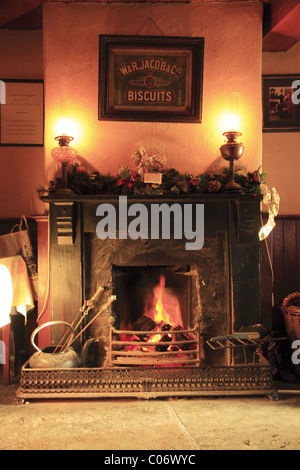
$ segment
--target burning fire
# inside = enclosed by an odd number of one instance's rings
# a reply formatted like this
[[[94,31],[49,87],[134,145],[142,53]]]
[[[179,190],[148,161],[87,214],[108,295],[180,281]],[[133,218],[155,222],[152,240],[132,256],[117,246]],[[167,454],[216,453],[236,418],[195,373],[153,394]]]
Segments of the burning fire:
[[[146,306],[143,314],[152,319],[157,325],[154,331],[161,329],[166,325],[173,327],[179,326],[182,327],[182,323],[181,312],[179,303],[178,298],[169,292],[169,290],[165,286],[165,276],[161,274],[159,284],[153,289],[153,306],[154,307],[150,308]],[[150,337],[149,342],[157,342],[161,340],[164,335],[158,334]],[[167,335],[170,337],[171,341],[171,335]]]
[[[159,283],[153,290],[155,309],[154,319],[151,315],[153,312],[149,312],[147,308],[145,309],[144,314],[152,318],[155,322],[159,323],[163,322],[172,326],[182,325],[181,311],[178,299],[175,295],[169,293],[169,289],[165,288],[165,276],[161,274]]]
[[[151,363],[155,362],[166,365],[179,363],[178,358],[184,358],[184,361],[195,361],[195,357],[192,357],[197,347],[194,335],[191,330],[184,330],[179,299],[171,288],[166,287],[166,280],[164,275],[161,275],[158,283],[151,292],[151,298],[146,298],[147,303],[144,309],[143,314],[132,326],[132,331],[125,329],[129,332],[120,331],[120,339],[123,344],[120,351],[119,363],[126,352],[120,352],[125,351],[129,354],[127,363],[135,364],[143,360],[140,355],[145,354],[143,363],[146,364],[147,359]],[[166,355],[168,358],[166,363],[163,362],[162,355]],[[134,356],[135,351],[137,355],[136,359]]]

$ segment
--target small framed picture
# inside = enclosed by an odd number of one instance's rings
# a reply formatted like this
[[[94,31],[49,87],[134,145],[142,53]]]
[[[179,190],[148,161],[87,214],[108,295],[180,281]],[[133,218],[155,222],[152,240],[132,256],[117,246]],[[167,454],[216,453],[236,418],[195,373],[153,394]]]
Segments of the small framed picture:
[[[263,132],[300,132],[300,75],[263,75],[262,89],[263,111]]]
[[[145,36],[125,36],[101,35],[99,41],[99,120],[155,121],[182,122],[201,122],[204,38]]]
[[[14,80],[2,79],[0,82],[1,93],[0,110],[0,145],[15,146],[44,146],[44,84],[42,80]]]

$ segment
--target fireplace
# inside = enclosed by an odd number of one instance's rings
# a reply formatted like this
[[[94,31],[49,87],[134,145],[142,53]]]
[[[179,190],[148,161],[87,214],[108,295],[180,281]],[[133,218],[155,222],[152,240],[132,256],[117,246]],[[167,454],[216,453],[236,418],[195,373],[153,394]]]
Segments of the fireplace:
[[[252,336],[239,343],[226,343],[226,338],[238,332],[248,332],[261,323],[261,284],[259,231],[260,225],[260,198],[256,196],[222,194],[214,195],[181,195],[146,197],[128,197],[128,206],[139,202],[149,208],[154,204],[178,205],[183,208],[188,204],[193,208],[202,203],[204,207],[204,243],[201,249],[187,250],[185,237],[175,236],[172,228],[170,237],[156,236],[133,239],[127,236],[100,239],[97,235],[97,207],[101,204],[113,205],[118,216],[119,206],[117,197],[75,196],[56,195],[43,198],[50,206],[50,232],[51,320],[61,320],[72,323],[86,301],[93,298],[93,305],[89,313],[88,326],[82,335],[82,342],[90,338],[96,339],[85,367],[79,369],[57,370],[32,370],[27,364],[23,367],[19,392],[21,398],[56,396],[70,397],[137,396],[152,397],[157,396],[254,393],[259,394],[273,391],[269,364],[261,354],[256,354],[259,344]],[[63,334],[58,327],[52,328],[51,337],[53,345],[58,344]],[[105,302],[113,297],[114,301],[104,308]],[[257,359],[245,362],[245,356],[253,357]]]

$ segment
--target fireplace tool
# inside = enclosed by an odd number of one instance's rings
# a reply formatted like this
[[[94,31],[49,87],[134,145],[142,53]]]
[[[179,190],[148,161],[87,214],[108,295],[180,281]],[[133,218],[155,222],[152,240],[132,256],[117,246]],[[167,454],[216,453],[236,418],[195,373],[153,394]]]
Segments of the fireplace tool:
[[[80,325],[93,305],[93,301],[98,293],[103,291],[103,287],[99,289],[92,299],[85,304],[81,311],[84,310],[87,304],[87,310],[75,326],[75,328],[70,324],[64,321],[51,321],[37,327],[33,332],[31,336],[31,343],[37,351],[29,360],[29,364],[30,368],[46,369],[50,368],[54,369],[73,368],[81,367],[85,362],[90,346],[98,339],[94,338],[90,338],[85,342],[80,355],[79,356],[71,345],[81,336],[84,330],[88,328],[91,324],[116,298],[116,296],[111,295],[109,299],[101,308],[97,313],[78,334],[74,337],[76,330]],[[34,342],[36,334],[42,329],[48,326],[58,324],[65,324],[71,332],[62,347],[60,346],[55,346],[41,350]]]
[[[94,302],[98,295],[98,294],[103,292],[105,290],[104,289],[101,285],[94,295],[90,300],[86,300],[81,308],[79,313],[75,319],[73,321],[71,325],[74,331],[75,332],[83,322],[83,321],[87,316],[89,312],[94,306]],[[61,347],[61,351],[64,351],[72,340],[74,335],[71,335],[67,336],[68,332],[68,329],[61,340],[61,343],[63,343],[63,346]],[[56,346],[56,347],[54,351],[55,353],[59,347],[60,346]],[[82,330],[81,333],[82,335]],[[64,343],[62,342],[65,341]]]

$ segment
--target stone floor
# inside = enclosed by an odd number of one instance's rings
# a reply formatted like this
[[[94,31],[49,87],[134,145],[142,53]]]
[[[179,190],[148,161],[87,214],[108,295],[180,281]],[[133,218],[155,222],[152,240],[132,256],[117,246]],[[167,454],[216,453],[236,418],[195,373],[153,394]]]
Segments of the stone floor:
[[[15,404],[15,394],[18,387],[18,383],[7,386],[0,385],[0,450],[78,450],[127,451],[147,450],[156,451],[186,451],[193,452],[201,450],[300,450],[300,385],[278,384],[279,400],[273,401],[266,397],[251,397],[247,396],[215,398],[175,398],[146,400],[138,399],[61,400],[34,401],[22,404]],[[110,458],[111,453],[105,451],[102,458]]]

